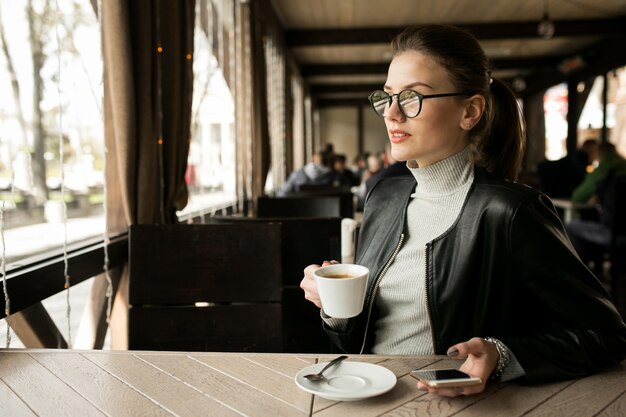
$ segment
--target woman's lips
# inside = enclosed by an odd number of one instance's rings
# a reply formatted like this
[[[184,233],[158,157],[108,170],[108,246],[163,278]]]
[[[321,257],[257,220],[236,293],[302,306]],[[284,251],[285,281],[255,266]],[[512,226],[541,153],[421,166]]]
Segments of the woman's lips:
[[[411,135],[408,133],[404,131],[398,130],[390,130],[389,133],[389,137],[391,142],[395,144],[400,143],[408,139]]]

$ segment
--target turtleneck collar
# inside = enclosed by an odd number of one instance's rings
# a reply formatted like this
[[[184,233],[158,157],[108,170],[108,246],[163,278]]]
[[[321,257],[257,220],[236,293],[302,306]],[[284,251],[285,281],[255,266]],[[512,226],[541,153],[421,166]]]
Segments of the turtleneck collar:
[[[468,146],[460,152],[434,164],[423,168],[416,167],[415,161],[411,161],[407,162],[407,166],[417,181],[417,185],[416,190],[412,197],[423,195],[433,196],[440,195],[448,195],[454,193],[469,182],[473,181],[473,170],[474,166],[470,147]]]

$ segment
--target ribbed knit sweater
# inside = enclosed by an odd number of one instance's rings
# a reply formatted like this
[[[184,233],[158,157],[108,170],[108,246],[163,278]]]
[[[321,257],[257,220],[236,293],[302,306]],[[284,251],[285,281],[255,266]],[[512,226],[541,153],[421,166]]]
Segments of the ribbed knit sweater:
[[[378,319],[374,324],[375,337],[376,343],[373,347],[373,353],[412,355],[423,355],[434,354],[432,337],[425,296],[425,278],[426,274],[425,255],[426,244],[441,235],[452,226],[459,215],[465,199],[473,181],[474,173],[470,150],[466,149],[442,161],[423,168],[413,168],[411,163],[407,163],[418,184],[407,209],[407,230],[404,243],[390,267],[381,281],[375,302],[378,312]]]

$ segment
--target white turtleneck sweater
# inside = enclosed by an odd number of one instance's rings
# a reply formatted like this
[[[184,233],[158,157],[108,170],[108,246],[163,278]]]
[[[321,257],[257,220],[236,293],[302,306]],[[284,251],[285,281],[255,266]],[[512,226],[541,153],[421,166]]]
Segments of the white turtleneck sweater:
[[[375,301],[379,316],[374,325],[376,343],[373,347],[373,353],[412,355],[425,355],[434,354],[432,336],[425,295],[425,280],[426,273],[425,256],[426,244],[446,232],[457,219],[474,178],[473,162],[470,157],[470,149],[466,149],[442,161],[423,168],[412,168],[412,163],[407,164],[418,183],[407,209],[407,230],[403,246],[381,281]]]

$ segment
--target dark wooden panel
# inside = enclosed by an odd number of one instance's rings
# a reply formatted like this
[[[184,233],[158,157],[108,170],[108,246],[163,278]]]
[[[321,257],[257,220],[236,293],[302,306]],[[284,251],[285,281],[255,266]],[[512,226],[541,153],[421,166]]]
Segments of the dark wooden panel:
[[[208,219],[213,223],[220,223],[249,222],[253,223],[266,222],[278,222],[282,224],[283,273],[282,322],[282,351],[294,353],[330,353],[333,349],[331,343],[323,330],[318,308],[304,298],[304,294],[299,284],[303,277],[303,269],[307,266],[314,263],[320,264],[323,260],[341,259],[341,218],[260,218],[229,216],[215,216]]]
[[[129,349],[136,350],[203,351],[262,352],[281,352],[281,305],[277,303],[271,304],[246,304],[206,307],[131,307],[129,311]]]
[[[335,350],[334,346],[322,328],[322,320],[320,317],[320,309],[304,298],[303,290],[297,286],[291,286],[283,288],[283,315],[282,319],[283,333],[283,352],[296,353],[329,353]]]
[[[132,305],[154,304],[177,305],[192,304],[196,302],[258,302],[281,301],[281,224],[260,224],[244,223],[239,224],[207,225],[133,225],[130,229],[130,252],[129,256],[130,274],[129,298]]]
[[[303,277],[303,269],[310,264],[323,262],[325,260],[341,260],[341,219],[336,217],[328,218],[298,218],[294,217],[286,218],[270,218],[227,216],[215,216],[208,219],[212,224],[237,223],[282,223],[282,269],[283,285],[298,285]]]
[[[257,213],[258,217],[341,217],[341,199],[336,196],[322,196],[320,197],[286,197],[282,198],[262,197],[258,198],[257,203]]]
[[[355,196],[351,191],[351,187],[347,186],[336,187],[336,186],[305,185],[301,185],[299,191],[289,196],[300,197],[309,197],[332,196],[336,196],[340,198],[340,217],[345,218],[354,218],[355,208]]]

